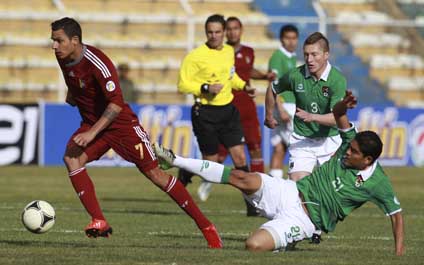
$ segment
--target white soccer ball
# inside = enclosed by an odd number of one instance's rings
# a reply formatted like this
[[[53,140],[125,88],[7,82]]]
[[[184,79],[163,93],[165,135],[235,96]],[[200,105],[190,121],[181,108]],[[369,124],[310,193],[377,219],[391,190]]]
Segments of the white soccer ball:
[[[23,224],[30,232],[39,234],[44,233],[51,229],[55,222],[56,217],[54,208],[48,203],[44,201],[40,200],[36,200],[31,202],[24,208],[21,219]]]

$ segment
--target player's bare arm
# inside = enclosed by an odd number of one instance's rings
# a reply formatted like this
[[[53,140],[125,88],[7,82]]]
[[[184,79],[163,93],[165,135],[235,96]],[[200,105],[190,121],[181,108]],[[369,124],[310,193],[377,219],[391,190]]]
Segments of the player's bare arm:
[[[404,250],[405,251],[403,242],[404,240],[404,232],[403,219],[402,214],[399,212],[390,216],[391,218],[392,227],[395,244],[395,251],[396,255],[400,256],[404,254]]]
[[[278,123],[273,116],[273,109],[275,105],[276,100],[276,96],[273,90],[272,89],[272,84],[270,83],[267,89],[266,93],[265,104],[265,108],[266,114],[264,124],[271,129],[274,129],[278,124]]]
[[[252,87],[251,86],[246,84],[244,88],[244,89],[248,94],[249,96],[253,98],[256,97],[256,89]]]
[[[277,76],[276,75],[274,72],[270,72],[264,73],[254,68],[252,68],[251,73],[251,78],[257,80],[263,80],[274,81]]]
[[[280,97],[276,97],[276,104],[280,119],[284,122],[287,123],[291,121],[291,118],[287,111],[284,108],[282,104],[284,102],[282,102]]]
[[[208,92],[212,94],[217,94],[221,91],[224,86],[222,84],[216,83],[218,84],[213,84],[209,85],[209,87]]]
[[[303,121],[308,123],[310,122],[314,122],[327,126],[335,126],[336,124],[334,117],[332,113],[322,114],[318,114],[310,113],[302,109],[298,108],[297,107],[295,115]]]
[[[338,128],[341,129],[347,129],[351,127],[350,123],[346,114],[348,108],[353,108],[357,105],[357,100],[350,90],[347,90],[345,96],[342,101],[340,101],[334,105],[332,112]]]
[[[117,116],[118,116],[122,109],[121,107],[113,103],[109,103],[100,119],[87,131],[79,134],[75,136],[73,140],[74,140],[76,144],[77,144],[84,147],[88,145],[96,136],[96,135],[104,129],[108,127]]]

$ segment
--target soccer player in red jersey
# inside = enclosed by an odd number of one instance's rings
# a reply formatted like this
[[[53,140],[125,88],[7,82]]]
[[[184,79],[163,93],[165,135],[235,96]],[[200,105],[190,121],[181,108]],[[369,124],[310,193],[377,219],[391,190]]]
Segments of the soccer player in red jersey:
[[[112,234],[112,230],[105,218],[96,197],[94,186],[85,168],[86,163],[98,159],[111,148],[122,157],[128,161],[134,163],[141,172],[150,179],[153,183],[164,191],[194,220],[208,242],[209,248],[222,248],[222,242],[213,224],[204,216],[180,181],[158,168],[158,162],[150,143],[148,135],[140,125],[137,117],[123,99],[121,90],[116,70],[112,62],[103,52],[96,48],[82,43],[82,37],[81,28],[78,22],[71,18],[66,17],[51,23],[51,31],[52,47],[54,51],[68,88],[66,102],[73,106],[77,106],[82,119],[80,128],[74,132],[67,144],[64,159],[72,184],[82,203],[92,218],[91,223],[85,228],[85,232],[88,237],[107,237]]]
[[[260,127],[255,103],[252,97],[247,92],[232,90],[234,98],[232,102],[237,108],[239,111],[244,134],[250,157],[250,172],[264,172],[264,162],[262,157],[261,144],[261,138]],[[254,68],[254,60],[255,58],[254,51],[251,47],[241,44],[241,38],[243,31],[243,27],[241,21],[236,17],[229,17],[226,22],[226,31],[227,43],[233,47],[235,52],[235,69],[240,78],[247,82],[249,84],[250,79],[273,81],[276,76],[274,72],[263,73]],[[227,154],[226,149],[222,148],[220,150],[220,155],[223,161]]]

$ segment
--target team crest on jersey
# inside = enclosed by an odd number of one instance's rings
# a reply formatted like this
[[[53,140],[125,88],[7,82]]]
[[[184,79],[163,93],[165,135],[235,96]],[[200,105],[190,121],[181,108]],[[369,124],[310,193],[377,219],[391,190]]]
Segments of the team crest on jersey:
[[[106,85],[106,90],[110,92],[114,91],[116,87],[114,82],[111,80],[107,82]]]
[[[236,57],[239,59],[240,59],[244,56],[240,53],[237,53]]]
[[[233,77],[235,73],[235,68],[236,67],[232,66],[230,72],[230,76],[229,80],[231,80]]]
[[[68,76],[73,77],[75,77],[75,75],[73,71],[70,71],[68,74]]]
[[[246,64],[250,64],[251,60],[252,59],[248,56],[245,57]]]
[[[328,97],[329,95],[329,87],[324,86],[323,88],[322,86],[322,92],[324,97]]]
[[[80,79],[79,78],[79,82],[80,88],[84,89],[86,87],[84,81]]]
[[[304,89],[303,84],[298,84],[298,86],[296,88],[296,92],[304,92]]]
[[[357,178],[355,182],[355,187],[359,188],[360,187],[362,186],[364,182],[363,182],[362,178]]]

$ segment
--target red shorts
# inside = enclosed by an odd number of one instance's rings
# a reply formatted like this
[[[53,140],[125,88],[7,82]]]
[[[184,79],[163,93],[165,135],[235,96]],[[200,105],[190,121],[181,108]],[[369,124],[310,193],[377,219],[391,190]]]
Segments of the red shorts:
[[[135,123],[121,128],[106,130],[98,134],[94,140],[90,142],[88,146],[83,149],[88,157],[88,162],[98,159],[111,148],[124,159],[135,164],[142,172],[148,171],[158,166],[158,161],[149,140],[149,136],[141,126]],[[73,140],[76,134],[77,134],[87,131],[91,126],[87,124],[82,124],[80,128],[72,135],[67,144],[67,147],[71,147],[77,145]]]
[[[240,118],[242,125],[243,132],[245,139],[246,144],[249,150],[254,150],[260,148],[261,144],[261,134],[256,105],[252,98],[244,91],[233,91],[234,97],[232,103],[238,110],[240,114]],[[227,152],[223,146],[219,146],[219,156],[226,156]]]

